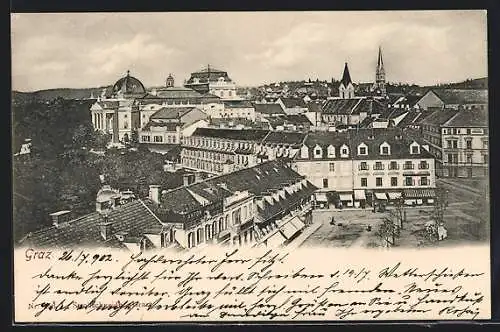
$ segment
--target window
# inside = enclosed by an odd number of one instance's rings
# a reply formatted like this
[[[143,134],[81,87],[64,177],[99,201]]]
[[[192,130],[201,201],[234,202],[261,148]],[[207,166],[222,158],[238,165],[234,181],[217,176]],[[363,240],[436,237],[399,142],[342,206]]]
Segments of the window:
[[[382,154],[384,155],[388,155],[389,153],[389,147],[385,146],[383,147],[382,148]]]
[[[367,187],[367,178],[361,178],[361,187]]]
[[[391,160],[389,169],[392,170],[396,170],[398,169],[398,165],[396,161],[392,161]]]
[[[335,170],[335,164],[333,163],[329,163],[329,170],[330,172],[334,172]]]
[[[411,147],[411,153],[414,154],[418,154],[419,152],[419,146],[417,145],[415,145]]]
[[[367,163],[365,162],[361,162],[360,166],[360,170],[367,170],[369,169]]]
[[[488,149],[488,140],[483,140],[483,149]]]
[[[471,133],[471,129],[470,128],[466,129],[467,136],[468,135],[472,134]]]
[[[488,163],[488,154],[484,154],[486,155],[483,155],[483,161],[485,164]]]
[[[367,148],[363,146],[360,146],[358,149],[358,154],[361,155],[366,155],[367,153]]]
[[[472,154],[466,154],[466,162],[468,163],[472,163]]]
[[[407,186],[411,186],[413,185],[413,181],[412,177],[408,176],[406,177],[405,178],[405,185]]]
[[[428,163],[425,161],[421,161],[419,164],[419,169],[428,169],[429,167]]]
[[[447,142],[447,148],[452,148],[452,141],[450,140],[445,141]]]
[[[472,149],[472,141],[471,139],[467,139],[466,142],[466,149]]]
[[[398,180],[397,182],[398,178],[396,177],[391,177],[391,186],[392,186],[394,187],[398,185]]]
[[[404,169],[409,170],[407,169],[412,169],[414,168],[413,165],[412,161],[405,161],[404,168]]]
[[[375,165],[375,170],[383,170],[384,168],[382,162],[376,162]]]
[[[315,146],[314,153],[315,158],[321,158],[322,156],[322,151],[321,147],[317,146],[316,148]]]
[[[457,140],[453,140],[452,143],[453,143],[453,147],[455,150],[458,146],[458,141]]]
[[[141,140],[144,142],[150,142],[150,136],[146,135],[142,135],[144,136],[141,136]]]
[[[128,122],[126,121],[124,121],[123,126],[124,129],[128,129]]]
[[[428,178],[424,176],[422,177],[421,177],[420,181],[420,185],[425,186],[429,185],[428,184]]]
[[[382,178],[380,177],[376,177],[376,185],[377,187],[381,187],[382,185]]]
[[[324,178],[326,179],[323,179],[323,188],[328,188],[328,179]]]

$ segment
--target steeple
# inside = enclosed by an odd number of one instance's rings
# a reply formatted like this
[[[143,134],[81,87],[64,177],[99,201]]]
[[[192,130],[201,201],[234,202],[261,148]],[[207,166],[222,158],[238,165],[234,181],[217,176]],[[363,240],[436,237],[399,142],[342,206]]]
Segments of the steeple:
[[[343,75],[340,83],[339,90],[339,97],[343,99],[349,99],[354,98],[354,86],[351,79],[349,71],[347,61],[345,64]]]
[[[342,84],[347,88],[350,82],[351,84],[352,82],[349,71],[347,61],[345,64],[343,75],[341,80],[341,84]]]
[[[386,91],[385,72],[382,54],[381,47],[379,46],[378,58],[376,72],[375,84],[375,88],[376,92],[380,94],[382,96],[386,96]]]

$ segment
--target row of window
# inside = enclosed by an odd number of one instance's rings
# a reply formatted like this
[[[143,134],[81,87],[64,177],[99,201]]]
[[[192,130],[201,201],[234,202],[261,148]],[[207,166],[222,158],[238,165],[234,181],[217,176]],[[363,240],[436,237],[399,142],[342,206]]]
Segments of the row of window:
[[[379,154],[382,155],[391,155],[391,146],[385,142],[380,145]],[[360,156],[368,156],[368,146],[362,142],[357,149],[357,154]],[[318,145],[314,147],[313,154],[315,158],[323,158],[323,149]],[[416,143],[412,143],[410,146],[410,154],[420,154],[420,146]],[[340,147],[340,153],[341,157],[345,158],[349,156],[349,149],[346,144]],[[327,154],[328,158],[335,158],[335,148],[331,144],[327,149]],[[307,147],[304,147],[301,151],[301,158],[308,158],[309,151]]]
[[[404,186],[415,186],[415,185],[426,186],[430,185],[429,177],[423,176],[419,178],[418,183],[412,176],[407,176],[404,180]],[[390,177],[390,187],[398,187],[398,177]],[[375,183],[376,187],[383,187],[383,177],[375,177]],[[360,179],[360,187],[368,187],[368,178],[364,177]],[[324,177],[323,182],[323,188],[328,188],[329,186],[328,179]]]
[[[251,143],[247,142],[220,141],[219,139],[212,139],[197,137],[191,137],[186,139],[186,143],[191,146],[196,146],[209,148],[226,149],[242,148],[249,149],[252,145]]]
[[[476,134],[485,134],[486,130],[482,128],[473,128],[475,129],[469,128],[443,128],[442,131],[443,134],[450,134],[454,135],[463,134],[469,135]]]
[[[384,163],[380,162],[375,162],[373,165],[373,170],[384,170],[386,165]],[[399,169],[399,165],[396,161],[392,161],[386,166],[388,166],[388,170],[397,170]],[[406,161],[403,165],[403,169],[406,170],[414,169],[415,164],[411,161]],[[426,161],[420,161],[418,164],[418,169],[429,169],[429,163]],[[361,162],[359,166],[359,170],[369,170],[370,168],[367,162]],[[335,163],[329,163],[329,172],[335,172]]]
[[[187,157],[183,157],[185,158],[182,158],[182,164],[187,167],[191,168],[204,170],[208,172],[215,172],[219,173],[223,172],[223,163],[219,163],[204,161],[197,159]]]
[[[449,153],[451,154],[447,154],[447,158],[446,159],[447,163],[454,164],[458,164],[459,162],[459,157],[458,153]],[[466,154],[465,155],[465,162],[468,163],[473,163],[473,155],[472,153],[468,153]],[[487,164],[489,160],[489,158],[488,154],[484,154],[483,153],[482,158],[483,163]]]
[[[456,149],[462,146],[459,144],[458,140],[452,140],[448,139],[450,140],[446,140],[446,148],[451,148]],[[465,149],[472,149],[472,138],[468,138],[466,139],[465,140]],[[483,143],[482,148],[484,149],[488,149],[488,140],[483,140]]]
[[[163,136],[158,135],[154,135],[153,138],[153,142],[158,143],[163,143]],[[170,136],[170,134],[167,138],[166,142],[169,143],[173,144],[177,143],[177,140],[175,136]],[[147,135],[141,135],[141,141],[144,142],[151,142],[151,136]]]

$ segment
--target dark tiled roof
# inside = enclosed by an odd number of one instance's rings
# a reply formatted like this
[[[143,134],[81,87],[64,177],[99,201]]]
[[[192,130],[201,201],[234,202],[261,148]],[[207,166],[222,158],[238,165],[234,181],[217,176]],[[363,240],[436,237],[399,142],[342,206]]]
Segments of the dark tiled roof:
[[[268,120],[274,129],[278,126],[283,125],[287,125],[287,124],[306,127],[310,126],[311,124],[310,120],[304,115],[302,114],[296,114],[292,115],[285,115],[277,117],[269,118]]]
[[[422,98],[422,96],[410,95],[406,95],[405,97],[400,100],[395,101],[393,104],[396,105],[409,105],[409,107],[414,107],[418,101]]]
[[[254,108],[253,104],[250,101],[246,100],[224,100],[223,102],[226,108]]]
[[[325,159],[328,155],[327,149],[330,144],[335,148],[335,159],[340,159],[340,146],[347,145],[349,149],[349,158],[360,159],[384,159],[407,158],[431,158],[432,156],[425,150],[421,148],[419,154],[410,154],[410,145],[413,140],[405,136],[402,130],[398,128],[371,128],[367,129],[352,129],[342,133],[336,132],[315,132],[309,133],[304,143],[309,149],[309,157],[313,156],[313,149],[318,144],[322,149],[323,154],[322,158]],[[391,148],[391,155],[380,155],[380,146],[383,142],[387,142]],[[362,143],[368,145],[368,155],[360,156],[357,155],[357,146]],[[296,158],[301,159],[299,151]]]
[[[280,99],[283,103],[286,108],[305,108],[307,107],[303,99],[297,98],[293,98],[281,97]]]
[[[488,111],[484,109],[468,109],[466,110],[461,110],[454,116],[443,124],[442,126],[447,127],[488,127]]]
[[[467,104],[488,104],[488,90],[459,89],[431,89],[445,104],[460,104],[458,105]]]
[[[179,119],[186,114],[192,111],[196,107],[181,107],[177,108],[171,107],[164,107],[153,114],[150,118],[153,119]]]
[[[421,124],[428,125],[435,125],[439,126],[443,124],[453,117],[458,111],[451,109],[445,109],[443,110],[439,110],[435,111],[426,117],[421,121]]]
[[[27,236],[22,244],[37,247],[69,247],[98,246],[121,247],[120,243],[114,235],[110,236],[108,240],[104,240],[100,233],[100,224],[105,221],[104,217],[98,212],[94,212],[73,220],[59,227],[51,226],[32,233]],[[163,226],[143,201],[136,200],[119,206],[108,214],[108,220],[111,224],[112,234],[123,232],[127,232],[127,237],[139,237],[146,233],[163,227],[168,230],[169,226]]]
[[[309,112],[321,112],[321,106],[319,104],[315,103],[308,103],[307,106]]]
[[[348,115],[351,114],[356,105],[361,102],[361,98],[356,98],[354,99],[334,99],[328,100],[322,109],[322,112],[326,114]]]
[[[192,136],[212,137],[217,138],[223,138],[231,140],[261,141],[268,133],[269,131],[265,130],[255,129],[230,129],[208,128],[198,128],[193,132]]]
[[[182,126],[182,123],[170,123],[158,121],[149,121],[142,129],[141,131],[148,131],[152,128],[150,127],[161,127],[165,129],[167,131],[171,131],[175,132],[178,126]]]
[[[307,134],[306,133],[294,132],[276,131],[272,131],[264,138],[263,143],[264,144],[268,143],[287,144],[293,145],[297,144],[301,144],[304,140]]]
[[[284,110],[282,108],[279,104],[273,103],[256,103],[254,104],[255,110],[258,113],[269,115],[276,114],[285,114]]]

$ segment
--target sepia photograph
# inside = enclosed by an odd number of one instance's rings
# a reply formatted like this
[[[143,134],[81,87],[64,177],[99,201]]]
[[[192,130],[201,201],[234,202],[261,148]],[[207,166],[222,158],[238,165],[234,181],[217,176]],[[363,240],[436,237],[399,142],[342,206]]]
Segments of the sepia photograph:
[[[12,89],[12,142],[14,271],[16,322],[230,320],[489,319],[490,304],[490,226],[487,14],[485,10],[442,10],[434,11],[184,12],[128,13],[11,13]]]

